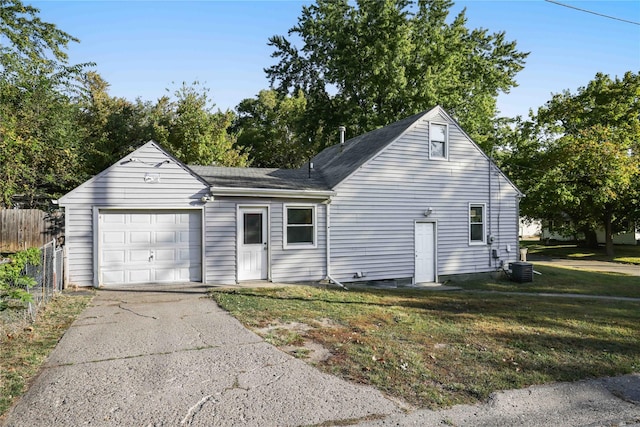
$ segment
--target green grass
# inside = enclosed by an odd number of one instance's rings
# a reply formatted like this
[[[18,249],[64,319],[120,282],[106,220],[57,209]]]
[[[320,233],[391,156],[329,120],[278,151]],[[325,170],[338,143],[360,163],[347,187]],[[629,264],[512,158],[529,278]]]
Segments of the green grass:
[[[301,286],[300,287],[216,290],[211,294],[218,303],[251,329],[300,322],[312,327],[299,333],[303,339],[318,342],[333,353],[328,360],[315,364],[318,368],[357,383],[369,384],[390,395],[420,407],[439,408],[461,403],[473,403],[487,398],[492,391],[525,387],[529,385],[640,372],[640,302],[627,302],[461,292],[354,290],[347,291]]]
[[[36,322],[27,326],[17,333],[0,336],[0,421],[14,402],[25,392],[29,383],[35,376],[39,370],[41,365],[67,329],[89,302],[92,297],[69,294],[62,294],[53,299],[45,308],[40,311]]]
[[[532,283],[516,283],[505,278],[490,280],[483,279],[458,282],[454,281],[449,284],[469,289],[512,292],[555,293],[564,293],[590,295],[597,295],[640,298],[640,277],[614,273],[596,272],[540,265],[536,265],[534,260],[534,270],[543,274],[540,275],[534,274]]]
[[[614,247],[615,255],[612,257],[607,256],[604,246],[600,245],[597,249],[585,248],[579,246],[575,244],[559,244],[545,245],[539,241],[534,241],[530,240],[520,242],[521,247],[528,247],[528,253],[541,256],[555,258],[581,259],[617,262],[631,264],[640,265],[640,246],[622,245],[617,245]]]

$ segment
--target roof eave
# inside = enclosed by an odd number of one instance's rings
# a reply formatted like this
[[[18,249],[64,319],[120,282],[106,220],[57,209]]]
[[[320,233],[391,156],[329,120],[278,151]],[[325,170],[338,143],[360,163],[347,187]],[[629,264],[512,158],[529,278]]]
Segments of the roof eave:
[[[216,196],[257,197],[266,198],[270,197],[283,198],[308,199],[329,199],[335,195],[335,191],[327,190],[304,190],[282,189],[256,188],[245,188],[223,187],[219,187],[211,186],[210,191],[211,195]]]

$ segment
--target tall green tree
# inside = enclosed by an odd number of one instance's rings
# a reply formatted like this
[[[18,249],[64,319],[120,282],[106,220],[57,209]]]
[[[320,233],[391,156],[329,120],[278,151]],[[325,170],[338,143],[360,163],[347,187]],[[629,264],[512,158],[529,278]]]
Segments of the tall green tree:
[[[533,218],[551,219],[569,216],[579,231],[585,233],[590,244],[595,244],[595,230],[601,228],[605,230],[607,254],[613,255],[613,233],[628,221],[640,221],[640,113],[640,75],[629,72],[621,78],[613,78],[599,72],[589,84],[572,93],[568,90],[556,95],[526,121],[521,121],[512,134],[512,152],[503,165],[527,196],[521,203],[522,213]]]
[[[172,104],[171,116],[167,138],[168,146],[176,157],[185,163],[205,165],[236,166],[247,166],[247,155],[234,148],[235,136],[228,131],[232,123],[234,116],[233,112],[212,111],[214,106],[208,95],[208,89],[201,88],[196,81],[192,86],[184,84],[174,93],[175,100]]]
[[[123,98],[109,96],[108,92],[109,84],[93,71],[85,75],[84,86],[86,95],[84,101],[84,125],[88,135],[85,147],[85,156],[89,175],[98,173],[142,144],[150,140],[154,140],[162,145],[183,162],[207,165],[214,164],[229,166],[246,166],[247,156],[234,148],[235,136],[228,131],[234,118],[231,112],[213,112],[207,89],[196,85],[183,85],[173,93],[173,98],[164,95],[155,102],[137,100],[133,102]]]
[[[123,98],[109,96],[109,85],[97,72],[89,71],[83,77],[83,97],[80,101],[83,107],[82,125],[86,131],[86,137],[83,147],[86,171],[88,175],[95,175],[132,151],[142,143],[151,138],[146,129],[142,124],[147,110],[141,101],[133,102]]]
[[[49,198],[56,197],[64,189],[78,182],[76,173],[79,159],[76,150],[83,133],[77,125],[79,111],[74,101],[74,85],[80,72],[86,64],[71,66],[67,64],[66,48],[69,42],[78,41],[52,24],[44,22],[38,17],[38,9],[24,4],[18,0],[1,0],[0,5],[0,205],[11,206],[18,198],[22,206],[41,206]]]
[[[360,134],[440,104],[451,113],[479,144],[485,145],[496,113],[496,100],[498,95],[516,85],[515,74],[522,69],[527,54],[516,50],[516,43],[507,41],[504,32],[490,33],[485,29],[468,29],[464,10],[449,22],[448,15],[453,2],[449,0],[359,0],[354,3],[347,0],[318,0],[315,4],[303,7],[298,23],[289,30],[289,36],[300,40],[300,47],[284,36],[271,36],[269,43],[275,50],[272,55],[279,62],[265,70],[271,84],[281,92],[292,94],[302,89],[307,99],[306,122],[308,128],[306,138],[322,135],[318,149],[333,143],[337,125],[347,125],[352,134]]]
[[[262,90],[256,97],[242,100],[236,109],[237,113],[233,129],[239,132],[236,145],[249,153],[252,165],[257,167],[292,168],[300,167],[313,153],[314,146],[302,140],[304,134],[303,120],[306,109],[306,99],[301,91],[291,96],[278,94],[275,90]]]

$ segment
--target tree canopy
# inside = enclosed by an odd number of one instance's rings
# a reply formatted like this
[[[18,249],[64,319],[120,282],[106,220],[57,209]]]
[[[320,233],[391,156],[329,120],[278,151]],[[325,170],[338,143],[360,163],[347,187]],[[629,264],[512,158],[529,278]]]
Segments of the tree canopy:
[[[298,23],[289,30],[289,38],[280,35],[271,37],[268,42],[275,49],[272,55],[279,63],[264,69],[272,85],[282,94],[294,94],[302,90],[307,100],[305,114],[306,134],[300,136],[303,141],[320,136],[316,149],[334,143],[337,126],[346,125],[352,135],[364,133],[439,104],[452,114],[479,144],[484,145],[497,112],[496,101],[499,92],[507,92],[516,85],[515,74],[522,69],[527,53],[517,51],[515,42],[507,41],[504,32],[490,33],[485,29],[468,29],[464,10],[451,20],[447,17],[454,2],[447,0],[358,0],[355,4],[346,0],[318,0],[315,4],[303,7]],[[300,47],[293,43],[293,39],[300,39]]]
[[[572,93],[568,90],[556,95],[526,121],[521,121],[512,134],[512,152],[503,165],[527,196],[522,202],[522,213],[533,218],[556,219],[568,216],[576,227],[592,241],[596,229],[600,227],[605,230],[608,253],[613,253],[612,233],[626,223],[640,220],[640,75],[629,72],[621,78],[612,78],[600,73],[587,85]]]
[[[292,96],[280,96],[275,90],[261,90],[256,98],[243,99],[237,107],[238,115],[233,126],[234,131],[238,133],[236,145],[248,152],[252,160],[252,166],[259,167],[273,167],[294,168],[299,166],[307,160],[313,153],[313,146],[303,140],[305,132],[303,119],[306,109],[306,99],[301,91]]]
[[[69,42],[78,41],[52,24],[41,21],[38,16],[38,9],[24,5],[20,0],[1,0],[0,8],[0,205],[11,205],[18,195],[24,205],[32,205],[78,183],[80,177],[76,172],[81,158],[77,149],[83,136],[82,130],[77,125],[80,110],[74,100],[74,84],[86,64],[68,66],[65,50]]]

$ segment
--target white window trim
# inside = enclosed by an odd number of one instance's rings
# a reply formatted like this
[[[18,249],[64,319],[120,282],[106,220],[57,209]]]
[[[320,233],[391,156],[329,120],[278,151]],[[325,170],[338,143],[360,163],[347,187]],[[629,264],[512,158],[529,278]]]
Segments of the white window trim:
[[[283,204],[283,249],[308,249],[317,248],[317,210],[315,204]],[[288,230],[288,209],[290,208],[312,209],[313,240],[313,244],[307,243],[288,243],[288,238],[287,234]]]
[[[487,243],[486,226],[487,228],[487,216],[486,203],[475,203],[473,202],[468,204],[467,214],[468,230],[468,235],[469,245],[486,245]],[[482,241],[475,241],[471,240],[471,218],[470,213],[472,206],[478,206],[482,207],[483,214],[482,231]]]
[[[449,132],[449,127],[448,123],[432,122],[428,122],[429,130],[428,146],[429,154],[429,159],[431,160],[448,161],[449,155],[449,139],[450,141]],[[433,157],[431,151],[431,129],[432,125],[444,126],[445,128],[444,157]]]

